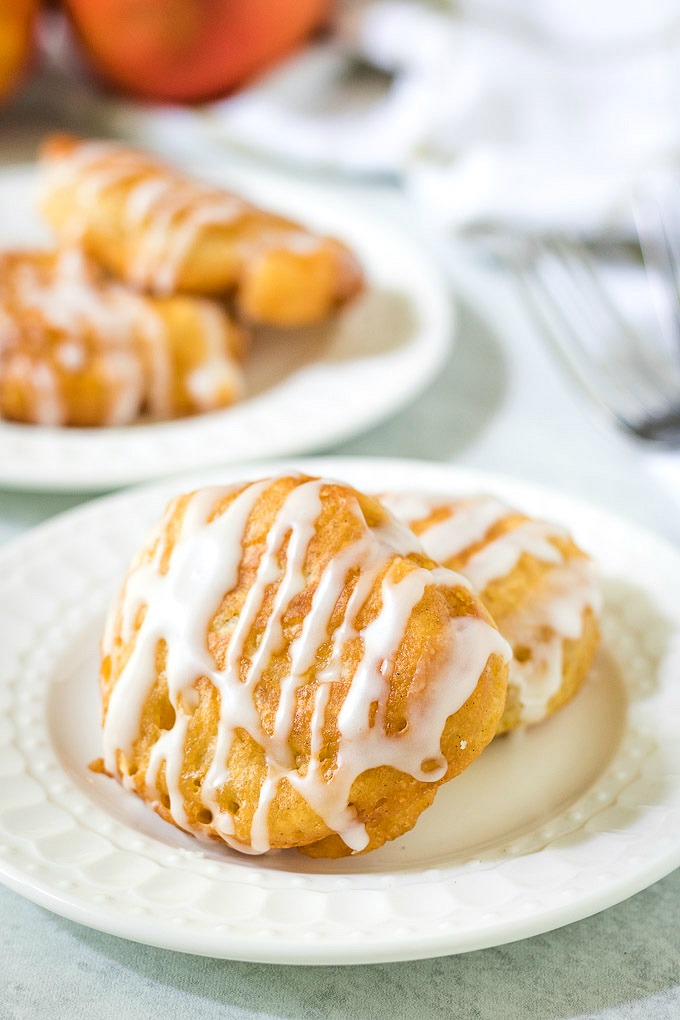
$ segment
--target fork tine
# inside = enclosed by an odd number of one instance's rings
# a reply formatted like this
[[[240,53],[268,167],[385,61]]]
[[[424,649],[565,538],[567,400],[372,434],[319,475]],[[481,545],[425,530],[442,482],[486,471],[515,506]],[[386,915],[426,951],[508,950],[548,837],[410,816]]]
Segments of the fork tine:
[[[538,315],[562,358],[592,398],[626,428],[646,438],[677,439],[680,432],[680,379],[643,340],[640,332],[632,328],[621,312],[589,256],[580,247],[556,241],[534,241],[528,258],[514,259],[514,268],[534,311]]]
[[[605,396],[610,384],[606,373],[596,357],[583,344],[583,329],[574,322],[573,308],[567,313],[561,300],[555,297],[554,282],[544,277],[544,266],[539,268],[539,254],[533,260],[522,264],[516,271],[528,301],[556,352],[592,400],[621,424],[628,428],[628,417],[619,400],[611,395]]]
[[[624,352],[630,357],[632,371],[627,372],[627,384],[630,389],[645,406],[649,413],[653,413],[659,402],[674,403],[680,394],[677,381],[669,379],[669,366],[665,361],[661,366],[658,356],[659,352],[651,349],[644,341],[641,331],[632,327],[617,303],[607,289],[601,272],[596,267],[588,252],[582,248],[567,247],[563,242],[557,242],[556,247],[564,266],[569,268],[573,276],[575,288],[583,300],[587,312],[598,314],[600,319],[600,337],[612,341],[611,356],[619,366]],[[626,343],[625,349],[621,344],[622,337]]]
[[[674,294],[674,298],[669,310],[669,301],[659,299],[658,289],[654,288],[655,303],[663,334],[669,342],[669,349],[676,354],[680,332],[680,218],[677,205],[658,193],[647,190],[636,194],[633,201],[633,213],[643,259],[653,281],[656,270],[660,272]]]

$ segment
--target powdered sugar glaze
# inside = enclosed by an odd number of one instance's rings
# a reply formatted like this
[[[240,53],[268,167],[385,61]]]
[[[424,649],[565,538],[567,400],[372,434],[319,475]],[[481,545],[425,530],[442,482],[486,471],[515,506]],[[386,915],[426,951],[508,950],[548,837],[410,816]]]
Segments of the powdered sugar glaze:
[[[192,312],[202,354],[193,367],[185,367],[174,354],[176,344],[162,311],[165,301],[141,295],[120,284],[101,277],[78,249],[64,248],[53,255],[13,253],[0,282],[0,356],[3,379],[20,383],[31,402],[31,420],[46,426],[64,425],[69,419],[68,385],[79,372],[96,375],[100,393],[100,425],[117,426],[129,424],[143,412],[151,419],[162,420],[172,417],[175,406],[174,389],[182,381],[196,411],[211,410],[220,405],[224,393],[240,396],[243,389],[241,367],[226,347],[228,322],[222,309],[210,301],[192,298]]]
[[[472,549],[461,570],[481,597],[492,583],[508,576],[525,554],[551,566],[541,584],[540,597],[524,603],[503,618],[501,630],[512,647],[529,647],[532,655],[522,661],[512,658],[509,680],[519,691],[522,723],[530,724],[545,718],[551,697],[560,689],[563,678],[563,640],[580,638],[583,626],[583,614],[588,608],[598,613],[602,605],[593,562],[584,557],[565,559],[553,538],[567,538],[567,532],[555,523],[526,518],[514,528],[492,538],[490,534],[494,525],[518,512],[494,496],[482,495],[455,500],[428,494],[392,493],[381,496],[381,501],[394,513],[415,527],[425,550],[433,559],[444,563]]]
[[[0,294],[0,350],[5,356],[4,372],[9,377],[24,381],[33,401],[32,416],[38,423],[49,426],[62,425],[69,415],[64,392],[64,377],[91,366],[96,353],[96,368],[108,382],[108,406],[102,408],[102,423],[108,425],[126,424],[136,416],[143,399],[146,363],[157,384],[151,396],[152,412],[165,417],[169,409],[170,370],[163,323],[145,301],[115,284],[94,284],[80,252],[68,249],[59,253],[49,270],[28,254],[7,272]],[[36,322],[44,333],[55,337],[52,345],[46,342],[37,354],[36,347],[22,344],[22,331],[25,327],[35,336]],[[4,332],[2,322],[10,324]]]
[[[195,680],[204,675],[214,684],[220,695],[220,719],[213,757],[200,792],[202,803],[212,816],[212,825],[228,845],[248,853],[269,850],[268,810],[284,777],[354,852],[365,848],[369,836],[349,804],[351,784],[367,769],[390,764],[425,782],[438,781],[447,770],[439,742],[446,720],[460,708],[473,691],[492,653],[509,660],[509,647],[494,628],[480,618],[464,617],[451,620],[446,659],[429,692],[420,724],[388,738],[384,725],[390,673],[409,619],[428,585],[468,586],[463,577],[441,567],[430,571],[418,565],[397,582],[385,567],[395,556],[423,550],[411,531],[394,518],[366,530],[323,568],[300,633],[289,648],[290,669],[281,691],[272,734],[264,731],[252,696],[273,654],[283,647],[282,618],[292,599],[306,587],[306,556],[322,506],[324,480],[302,480],[288,493],[268,534],[266,547],[230,637],[225,665],[219,670],[206,642],[209,625],[226,592],[237,586],[243,538],[251,510],[273,480],[268,479],[245,486],[219,516],[210,518],[216,506],[234,488],[208,488],[193,494],[188,502],[166,572],[161,573],[162,541],[150,562],[133,565],[121,599],[122,617],[112,613],[103,642],[104,654],[110,653],[117,627],[124,641],[131,638],[140,607],[147,607],[131,655],[113,689],[104,726],[105,766],[118,775],[117,750],[129,755],[138,733],[141,710],[154,678],[154,657],[159,640],[167,641],[167,684],[176,719],[155,744],[147,771],[146,784],[152,791],[163,764],[172,817],[181,826],[190,829],[179,781],[187,723],[196,699]],[[218,793],[228,780],[227,760],[237,729],[245,729],[266,751],[266,771],[247,844],[236,838],[233,816],[219,804]],[[325,712],[333,684],[341,678],[343,648],[359,635],[362,652],[338,718],[339,746],[335,771],[324,774],[320,754],[323,746]],[[311,723],[311,758],[306,768],[298,772],[289,743],[299,687],[309,681],[310,670],[315,671],[316,685]],[[276,584],[274,603],[255,652],[247,658],[244,649],[267,588]],[[355,620],[367,596],[381,574],[382,604],[377,616],[360,631]],[[352,569],[360,572],[340,623],[331,634],[330,619]],[[316,671],[317,651],[330,642],[324,667]],[[285,539],[288,543],[284,564],[279,554]]]
[[[272,247],[298,253],[314,251],[321,242],[320,238],[258,209],[243,198],[199,180],[186,176],[143,152],[112,142],[81,142],[72,152],[46,159],[43,168],[42,192],[45,198],[69,188],[77,203],[68,226],[71,241],[77,244],[86,232],[103,197],[112,189],[125,187],[122,214],[123,224],[135,237],[134,253],[125,269],[126,280],[140,289],[146,289],[158,294],[169,294],[175,291],[183,269],[196,244],[206,231],[216,227],[232,228],[248,217],[260,219],[267,229],[259,231],[258,240],[241,238],[236,231],[231,238],[237,262],[248,252]]]

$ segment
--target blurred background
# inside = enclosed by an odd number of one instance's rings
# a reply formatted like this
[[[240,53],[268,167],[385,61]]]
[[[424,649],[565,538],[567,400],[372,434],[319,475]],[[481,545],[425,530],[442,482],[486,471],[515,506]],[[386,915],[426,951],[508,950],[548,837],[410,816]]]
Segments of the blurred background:
[[[568,4],[553,0],[298,0],[294,3],[241,0],[0,0],[0,144],[5,158],[32,158],[38,131],[61,127],[127,137],[173,154],[185,152],[219,158],[236,149],[311,174],[354,176],[398,182],[441,228],[460,231],[510,224],[523,228],[597,232],[627,229],[629,191],[638,179],[675,172],[680,155],[680,6],[676,0],[575,0]]]
[[[499,241],[560,238],[587,248],[599,271],[615,246],[616,296],[625,320],[643,319],[653,341],[652,360],[675,400],[674,444],[680,443],[678,282],[664,265],[663,316],[668,324],[669,356],[657,365],[659,330],[630,198],[642,190],[670,196],[667,226],[680,255],[680,0],[116,0],[0,0],[0,165],[31,163],[44,134],[56,130],[119,138],[162,153],[201,176],[239,168],[272,171],[280,195],[292,181],[323,184],[321,202],[331,207],[341,192],[359,222],[362,209],[405,230],[420,273],[408,294],[441,286],[429,254],[442,269],[444,301],[452,303],[451,349],[416,399],[412,386],[389,421],[365,416],[351,435],[344,392],[337,401],[342,428],[320,448],[336,455],[424,458],[535,482],[608,508],[679,544],[680,458],[633,434],[614,414],[603,414],[547,343],[547,331],[531,310],[512,259],[498,259]],[[81,929],[5,892],[7,1015],[32,1017],[40,994],[56,1017],[107,1016],[189,1015],[223,1016],[225,1000],[241,1016],[311,1016],[317,1002],[324,1017],[420,1015],[426,1020],[452,1014],[495,1018],[597,1016],[613,1020],[679,1017],[677,909],[680,871],[618,907],[530,941],[459,957],[352,970],[350,980],[329,968],[258,968],[168,954]],[[86,498],[59,477],[55,446],[40,446],[28,457],[31,436],[3,423],[0,447],[0,543]],[[582,299],[586,288],[574,287],[566,302],[582,310],[574,331],[580,339],[610,340],[600,375],[622,360],[623,323]],[[95,446],[94,486],[107,467],[146,453],[132,433],[131,447]],[[298,402],[308,438],[301,448],[318,448],[318,419]],[[369,389],[365,402],[402,381],[389,367]],[[400,354],[399,330],[390,318],[383,364]],[[23,492],[7,488],[7,457],[28,481]],[[268,444],[283,423],[258,413],[256,423]],[[266,382],[297,367],[284,347]],[[214,439],[224,460],[240,451],[214,428]],[[379,258],[399,263],[388,232],[378,245]],[[0,186],[0,235],[14,193]],[[204,454],[204,432],[183,444]],[[189,427],[185,421],[172,435],[176,445]],[[67,475],[76,460],[65,446]],[[328,363],[335,376],[342,370],[340,359]],[[177,447],[165,444],[175,467]]]
[[[532,338],[514,266],[498,258],[499,240],[545,237],[577,240],[599,258],[611,243],[633,261],[617,279],[617,301],[651,335],[651,361],[657,361],[660,309],[671,354],[657,370],[679,392],[676,282],[666,269],[655,299],[644,270],[631,197],[642,189],[669,195],[676,222],[664,232],[680,237],[676,181],[680,162],[680,2],[673,0],[401,0],[78,0],[0,0],[0,163],[31,162],[45,133],[61,128],[90,136],[113,136],[158,151],[201,175],[239,168],[271,170],[284,184],[293,177],[349,194],[403,225],[438,257],[459,310],[455,357],[433,389],[386,428],[335,449],[339,452],[435,457],[536,478],[611,502],[641,451],[605,417],[599,418],[558,364],[543,364],[544,323]],[[611,358],[620,361],[620,330],[616,324],[600,374],[609,377]],[[632,485],[627,504],[645,520],[646,491]],[[550,455],[535,456],[536,421],[552,426],[543,443]],[[673,500],[680,491],[680,468],[671,466]],[[591,457],[594,428],[602,445],[601,457]],[[470,276],[473,259],[486,275]],[[667,487],[667,458],[662,460],[663,486]],[[658,457],[644,460],[657,473]]]

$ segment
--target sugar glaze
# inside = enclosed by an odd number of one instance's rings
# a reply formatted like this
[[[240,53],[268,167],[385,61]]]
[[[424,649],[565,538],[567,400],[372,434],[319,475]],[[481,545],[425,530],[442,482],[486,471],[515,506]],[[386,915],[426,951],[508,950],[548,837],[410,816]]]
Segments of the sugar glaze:
[[[552,539],[566,537],[566,530],[553,523],[528,518],[496,538],[487,537],[493,526],[518,512],[494,497],[485,495],[452,500],[434,495],[392,493],[380,497],[383,504],[414,526],[427,554],[439,562],[445,563],[464,554],[471,547],[477,547],[459,568],[482,597],[492,583],[508,576],[525,554],[552,566],[542,581],[538,597],[528,600],[505,616],[499,626],[513,648],[529,648],[532,654],[521,661],[514,656],[510,664],[509,682],[517,688],[520,697],[522,722],[532,723],[544,718],[550,700],[560,688],[563,678],[563,640],[578,638],[582,632],[584,612],[589,608],[598,613],[602,604],[594,567],[590,559],[578,557],[566,559]]]
[[[81,142],[72,152],[47,159],[43,169],[42,193],[49,199],[63,190],[71,191],[75,205],[68,227],[71,240],[78,244],[88,231],[108,191],[125,186],[121,220],[135,241],[130,261],[125,267],[126,280],[138,287],[159,294],[169,294],[177,290],[182,271],[201,237],[214,228],[226,228],[232,231],[233,261],[231,283],[236,283],[242,261],[255,252],[284,249],[298,256],[305,256],[317,250],[323,242],[322,238],[260,209],[238,196],[217,187],[189,177],[137,150],[111,142]],[[245,220],[258,221],[260,230],[240,232],[238,228]]]
[[[165,574],[160,571],[166,547],[160,542],[150,562],[137,561],[126,580],[119,617],[112,612],[103,641],[103,653],[110,653],[117,628],[124,642],[131,639],[140,607],[147,607],[131,654],[114,687],[104,726],[105,764],[109,772],[118,774],[118,750],[129,756],[138,734],[141,712],[155,675],[155,655],[159,640],[167,643],[166,677],[176,721],[155,743],[145,781],[152,791],[163,765],[172,816],[180,826],[189,827],[179,780],[188,720],[196,700],[195,679],[206,676],[220,695],[220,719],[213,757],[200,791],[201,803],[212,816],[212,824],[228,845],[245,852],[265,852],[270,846],[268,811],[284,777],[354,852],[365,848],[369,836],[349,803],[353,781],[367,769],[389,764],[427,783],[441,779],[447,767],[439,745],[446,720],[470,697],[492,653],[509,660],[509,648],[497,631],[482,619],[470,616],[451,619],[442,665],[419,706],[419,723],[388,737],[384,725],[391,670],[411,614],[428,585],[469,586],[461,576],[444,568],[429,570],[416,565],[398,582],[388,565],[397,557],[421,550],[411,530],[392,517],[374,527],[368,527],[324,567],[299,635],[289,647],[290,669],[280,692],[273,733],[265,733],[252,697],[274,654],[282,649],[282,618],[291,600],[305,588],[307,555],[328,482],[301,479],[285,498],[270,529],[256,574],[230,635],[225,666],[219,670],[206,642],[209,626],[225,594],[237,586],[244,534],[252,510],[272,479],[246,485],[219,516],[210,519],[216,504],[234,488],[207,488],[190,496]],[[218,795],[229,779],[227,763],[236,732],[242,728],[265,750],[267,767],[247,844],[236,838],[233,816],[219,804]],[[305,769],[297,770],[289,742],[299,687],[311,679],[316,681],[311,726],[311,757]],[[325,714],[332,686],[342,680],[349,686],[338,718],[339,748],[334,771],[325,774],[322,758]],[[248,658],[244,650],[267,588],[276,584],[274,603],[256,650]],[[358,631],[357,614],[380,577],[382,605],[375,619]],[[340,624],[329,635],[329,621],[352,570],[360,572]],[[343,653],[348,641],[361,638],[361,657],[353,676],[346,677]],[[316,671],[317,652],[331,643],[325,666]],[[288,544],[283,568],[279,554],[285,540]]]
[[[5,379],[19,384],[31,400],[31,420],[46,426],[60,426],[69,420],[68,383],[78,372],[96,375],[101,396],[101,425],[117,426],[130,423],[144,410],[153,419],[168,419],[175,410],[174,390],[178,369],[167,324],[160,311],[159,302],[95,275],[80,251],[68,248],[57,253],[52,263],[30,253],[9,262],[0,287],[0,351]],[[240,397],[243,386],[241,368],[226,348],[226,321],[224,313],[211,302],[191,298],[204,355],[187,373],[184,383],[195,410],[209,410],[223,403],[223,395]]]

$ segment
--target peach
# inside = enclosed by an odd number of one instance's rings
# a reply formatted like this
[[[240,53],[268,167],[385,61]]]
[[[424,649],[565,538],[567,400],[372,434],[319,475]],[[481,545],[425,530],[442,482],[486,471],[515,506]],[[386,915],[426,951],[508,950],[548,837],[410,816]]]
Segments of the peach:
[[[327,16],[330,0],[285,0],[277,3],[272,0],[65,0],[65,5],[94,69],[111,84],[134,95],[162,101],[194,101],[222,95],[256,74],[301,43]]]
[[[15,90],[19,83],[32,54],[34,24],[38,6],[37,0],[0,0],[0,102]]]

